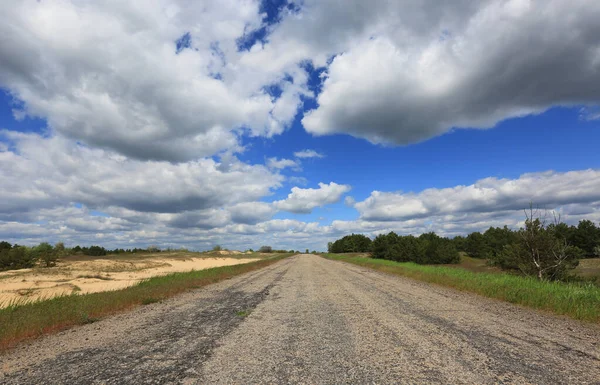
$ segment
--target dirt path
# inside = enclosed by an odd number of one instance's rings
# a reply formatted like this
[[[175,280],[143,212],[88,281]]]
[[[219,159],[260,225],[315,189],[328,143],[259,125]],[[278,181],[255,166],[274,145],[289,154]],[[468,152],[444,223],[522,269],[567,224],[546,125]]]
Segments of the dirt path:
[[[290,258],[269,267],[164,302],[36,341],[1,357],[0,384],[57,384],[272,383],[541,383],[600,384],[600,328],[455,291],[380,273],[356,266],[305,255]]]

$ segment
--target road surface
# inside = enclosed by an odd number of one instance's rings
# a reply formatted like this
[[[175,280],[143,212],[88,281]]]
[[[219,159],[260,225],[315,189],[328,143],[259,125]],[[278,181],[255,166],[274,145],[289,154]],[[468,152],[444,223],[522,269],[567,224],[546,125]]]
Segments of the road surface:
[[[495,383],[600,384],[600,331],[599,327],[424,283],[376,272],[368,269],[311,255],[299,255],[250,273],[152,305],[25,344],[0,358],[0,384],[108,384],[329,383],[397,383],[490,384]]]

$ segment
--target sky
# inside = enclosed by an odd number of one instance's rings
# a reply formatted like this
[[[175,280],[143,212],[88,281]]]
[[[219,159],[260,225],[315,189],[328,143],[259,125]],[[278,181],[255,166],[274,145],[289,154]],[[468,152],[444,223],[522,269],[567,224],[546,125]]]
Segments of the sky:
[[[431,231],[450,237],[498,226],[521,227],[529,203],[560,214],[563,221],[575,225],[580,219],[600,220],[600,2],[577,0],[392,1],[322,0],[289,1],[220,0],[195,2],[171,0],[129,1],[25,0],[17,3],[1,2],[0,41],[0,240],[29,245],[45,241],[124,248],[155,246],[207,250],[215,245],[242,250],[268,245],[278,249],[325,250],[328,242],[353,232],[374,236],[391,231],[416,235]]]

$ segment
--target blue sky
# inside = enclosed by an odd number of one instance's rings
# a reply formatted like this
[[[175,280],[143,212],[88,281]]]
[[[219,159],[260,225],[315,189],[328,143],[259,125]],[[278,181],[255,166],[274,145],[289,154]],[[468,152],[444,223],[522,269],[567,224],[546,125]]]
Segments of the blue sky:
[[[136,3],[100,4],[24,2],[17,7],[5,7],[6,21],[0,25],[0,33],[11,38],[0,49],[0,174],[0,239],[29,244],[45,241],[126,247],[156,245],[205,249],[217,243],[240,250],[270,244],[279,248],[324,249],[328,242],[353,231],[373,236],[388,231],[417,234],[432,230],[449,237],[504,224],[517,228],[523,222],[521,211],[530,201],[560,213],[567,222],[574,223],[584,218],[600,221],[600,162],[596,156],[600,135],[600,36],[594,32],[600,7],[588,2],[488,1],[441,6],[434,2],[374,2],[367,7],[362,2],[306,1],[299,3],[226,1],[189,3],[166,0],[145,8]]]

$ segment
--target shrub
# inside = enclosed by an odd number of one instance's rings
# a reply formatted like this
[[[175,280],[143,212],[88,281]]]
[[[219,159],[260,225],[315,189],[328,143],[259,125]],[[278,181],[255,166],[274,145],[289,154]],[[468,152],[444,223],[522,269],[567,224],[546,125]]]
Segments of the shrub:
[[[46,242],[42,242],[35,248],[35,252],[40,260],[44,262],[46,267],[56,266],[55,265],[58,258],[55,250],[53,246]],[[63,249],[64,251],[64,244]]]
[[[34,266],[36,261],[36,256],[31,250],[26,247],[22,246],[16,246],[9,249],[2,249],[0,252],[0,270],[7,270],[29,268]]]
[[[273,251],[271,246],[261,246],[259,250],[259,252],[264,253],[271,253]]]

